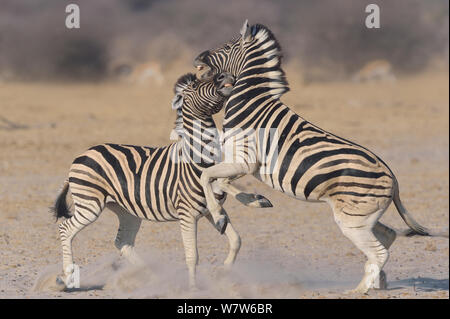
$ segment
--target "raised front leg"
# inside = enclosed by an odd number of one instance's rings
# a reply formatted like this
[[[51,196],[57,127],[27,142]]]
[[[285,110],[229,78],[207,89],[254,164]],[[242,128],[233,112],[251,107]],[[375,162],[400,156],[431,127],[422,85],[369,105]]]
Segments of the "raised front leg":
[[[238,178],[229,179],[231,178],[221,178],[217,180],[219,188],[224,192],[237,199],[238,201],[247,206],[257,208],[261,208],[274,207],[269,200],[260,194],[246,193],[242,191],[238,188],[230,184],[230,183]]]
[[[228,220],[225,214],[222,213],[220,203],[216,200],[211,184],[216,178],[227,178],[239,175],[253,174],[259,166],[257,164],[235,163],[220,163],[204,170],[201,176],[201,184],[203,188],[206,200],[208,210],[209,210],[214,221],[216,229],[222,234],[225,232]]]

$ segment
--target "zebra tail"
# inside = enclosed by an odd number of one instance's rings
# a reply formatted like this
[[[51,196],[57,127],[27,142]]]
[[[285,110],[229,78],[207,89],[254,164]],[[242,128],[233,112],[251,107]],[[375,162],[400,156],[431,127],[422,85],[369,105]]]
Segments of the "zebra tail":
[[[394,189],[393,200],[396,207],[401,217],[410,228],[406,230],[399,230],[395,229],[396,233],[401,236],[412,236],[416,235],[425,236],[440,237],[444,237],[448,238],[449,234],[448,230],[440,232],[435,232],[428,229],[418,223],[409,213],[406,209],[401,202],[399,194],[399,187],[397,181],[394,176]]]
[[[56,222],[60,217],[68,218],[73,217],[71,216],[70,211],[67,200],[69,189],[69,183],[67,180],[64,184],[62,191],[61,191],[56,200],[54,206],[50,208],[50,210],[53,214],[56,219]]]

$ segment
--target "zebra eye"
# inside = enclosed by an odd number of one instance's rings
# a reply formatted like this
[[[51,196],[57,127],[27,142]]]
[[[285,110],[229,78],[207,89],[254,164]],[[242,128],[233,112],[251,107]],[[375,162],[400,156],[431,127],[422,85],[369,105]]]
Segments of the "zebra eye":
[[[198,88],[198,84],[197,83],[193,83],[192,85],[192,89],[197,89]]]

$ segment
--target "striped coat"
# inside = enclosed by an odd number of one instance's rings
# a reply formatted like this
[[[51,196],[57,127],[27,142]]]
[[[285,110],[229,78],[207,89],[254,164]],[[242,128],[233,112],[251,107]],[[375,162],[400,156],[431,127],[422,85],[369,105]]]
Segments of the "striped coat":
[[[241,36],[216,49],[203,52],[194,61],[200,79],[207,80],[219,72],[228,72],[236,77],[236,83],[225,106],[225,115],[223,120],[225,161],[205,170],[201,178],[207,200],[207,206],[216,222],[222,218],[218,213],[220,205],[212,196],[211,181],[236,175],[251,174],[273,188],[301,200],[327,202],[331,206],[336,221],[342,231],[368,258],[365,268],[365,275],[355,291],[365,293],[371,288],[386,286],[385,274],[381,271],[389,256],[388,250],[395,239],[396,232],[378,221],[392,201],[413,233],[421,235],[439,235],[419,225],[403,206],[400,200],[398,182],[389,167],[376,155],[364,147],[328,132],[307,121],[281,102],[280,98],[289,88],[281,64],[281,48],[271,31],[263,25],[249,26],[246,21],[241,30]]]
[[[191,287],[195,285],[195,268],[198,261],[197,242],[197,219],[205,215],[212,222],[206,207],[206,201],[200,181],[202,171],[220,160],[221,153],[217,131],[212,115],[220,110],[234,82],[234,78],[227,75],[217,75],[213,81],[203,82],[196,80],[194,74],[187,74],[179,79],[175,86],[175,95],[171,106],[178,111],[175,130],[180,136],[178,142],[162,147],[152,147],[116,144],[103,144],[92,147],[74,160],[69,172],[69,178],[57,200],[54,209],[56,218],[66,217],[59,227],[63,251],[63,275],[59,280],[63,287],[74,287],[72,247],[72,240],[79,231],[96,220],[106,206],[118,216],[120,225],[115,243],[123,255],[133,263],[142,264],[140,258],[134,251],[134,242],[142,220],[148,220],[157,222],[176,221],[180,222]],[[234,196],[242,197],[247,205],[257,207],[268,206],[269,202],[260,196],[243,193],[224,181],[216,186],[216,195],[219,200],[223,201],[227,192]],[[226,232],[231,247],[225,265],[232,265],[240,248],[240,237],[231,225]],[[70,208],[73,203],[73,214]]]

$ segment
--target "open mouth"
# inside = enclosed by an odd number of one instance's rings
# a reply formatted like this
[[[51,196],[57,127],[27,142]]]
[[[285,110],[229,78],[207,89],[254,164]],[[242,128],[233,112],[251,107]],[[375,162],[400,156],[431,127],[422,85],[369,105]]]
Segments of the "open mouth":
[[[220,89],[224,89],[231,90],[233,87],[234,86],[233,83],[225,83],[221,85]]]
[[[226,97],[230,95],[233,89],[235,83],[235,79],[231,74],[225,73],[223,73],[216,76],[215,80],[220,83],[219,84],[219,91],[222,95]]]

